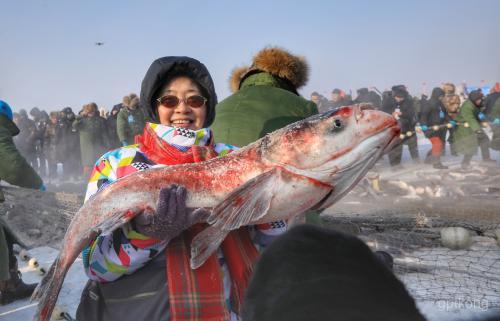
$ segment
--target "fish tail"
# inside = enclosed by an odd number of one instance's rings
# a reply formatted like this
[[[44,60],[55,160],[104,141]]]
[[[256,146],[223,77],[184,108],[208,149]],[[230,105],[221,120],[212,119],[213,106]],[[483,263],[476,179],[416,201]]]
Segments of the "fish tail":
[[[39,300],[38,304],[37,311],[33,318],[34,321],[49,321],[56,303],[58,295],[62,286],[66,272],[59,266],[60,258],[58,256],[50,268],[46,275],[39,284],[32,295],[31,300]]]
[[[218,248],[225,238],[228,233],[220,229],[210,226],[201,232],[193,238],[191,245],[191,256],[190,265],[192,269],[196,269],[202,265]]]

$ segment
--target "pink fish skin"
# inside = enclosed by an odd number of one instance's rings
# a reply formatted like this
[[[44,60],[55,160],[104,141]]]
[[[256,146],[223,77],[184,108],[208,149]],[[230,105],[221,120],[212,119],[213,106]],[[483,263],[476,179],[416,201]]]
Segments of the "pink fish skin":
[[[104,188],[84,204],[74,217],[65,235],[61,252],[31,298],[39,299],[38,310],[33,320],[49,321],[65,276],[70,266],[85,247],[100,233],[109,233],[132,219],[143,211],[155,211],[160,189],[176,184],[187,188],[187,207],[196,208],[202,207],[211,209],[211,215],[206,222],[210,225],[193,239],[191,250],[191,267],[198,268],[216,250],[229,232],[242,226],[282,220],[288,220],[312,208],[319,209],[327,208],[352,189],[380,157],[398,141],[400,130],[395,119],[388,114],[374,110],[365,105],[352,105],[325,112],[282,128],[243,148],[226,156],[199,163],[156,168],[129,175]]]

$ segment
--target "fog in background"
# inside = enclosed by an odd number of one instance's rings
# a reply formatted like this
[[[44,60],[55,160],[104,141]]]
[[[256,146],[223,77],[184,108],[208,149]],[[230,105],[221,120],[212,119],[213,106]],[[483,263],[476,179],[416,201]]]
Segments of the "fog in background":
[[[228,80],[231,70],[240,64],[249,64],[253,55],[267,45],[277,45],[306,57],[311,67],[309,84],[299,91],[307,98],[314,89],[326,95],[334,88],[353,89],[375,85],[381,90],[400,83],[407,84],[412,94],[419,94],[425,81],[429,90],[442,82],[461,82],[465,80],[470,85],[479,85],[482,79],[488,84],[500,80],[500,44],[498,34],[500,30],[500,1],[490,0],[466,1],[284,1],[100,1],[26,0],[22,1],[0,0],[0,99],[5,100],[16,110],[36,106],[50,111],[69,106],[78,109],[85,103],[92,101],[109,109],[125,94],[140,91],[140,82],[153,59],[169,55],[187,55],[201,60],[212,73],[220,100],[230,94]],[[103,46],[96,46],[95,42],[104,42]]]

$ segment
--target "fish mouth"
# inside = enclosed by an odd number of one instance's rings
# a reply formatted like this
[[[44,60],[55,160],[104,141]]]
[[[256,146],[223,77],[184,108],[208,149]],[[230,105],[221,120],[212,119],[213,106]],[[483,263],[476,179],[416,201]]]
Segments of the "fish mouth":
[[[331,206],[350,191],[364,176],[368,171],[386,151],[391,151],[394,145],[399,143],[399,126],[391,126],[364,140],[356,149],[364,150],[367,145],[375,144],[367,153],[361,153],[363,156],[336,172],[332,180],[331,185],[335,187],[319,202],[311,209],[316,210],[324,209]],[[383,139],[388,135],[392,135],[391,139]],[[375,143],[380,140],[379,144]]]

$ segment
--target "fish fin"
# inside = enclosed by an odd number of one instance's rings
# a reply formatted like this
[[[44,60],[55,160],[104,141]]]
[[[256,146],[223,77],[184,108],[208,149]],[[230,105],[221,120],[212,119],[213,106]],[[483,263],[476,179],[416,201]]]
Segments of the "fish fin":
[[[134,208],[127,211],[111,217],[105,220],[92,229],[99,234],[103,234],[104,235],[112,233],[114,231],[131,220],[137,215],[144,210],[141,208]]]
[[[196,269],[202,265],[218,248],[225,238],[228,233],[221,230],[212,226],[209,226],[201,232],[194,237],[191,244],[191,254],[190,265],[192,269]]]
[[[210,216],[207,221],[209,224],[226,231],[233,230],[262,218],[268,212],[272,200],[274,196],[281,177],[281,170],[275,168],[250,180],[229,194],[222,202],[215,206]]]
[[[43,279],[32,294],[31,300],[38,300],[37,311],[33,318],[34,321],[49,321],[51,318],[52,312],[54,308],[65,277],[66,271],[59,266],[59,255],[51,266],[45,277]]]

